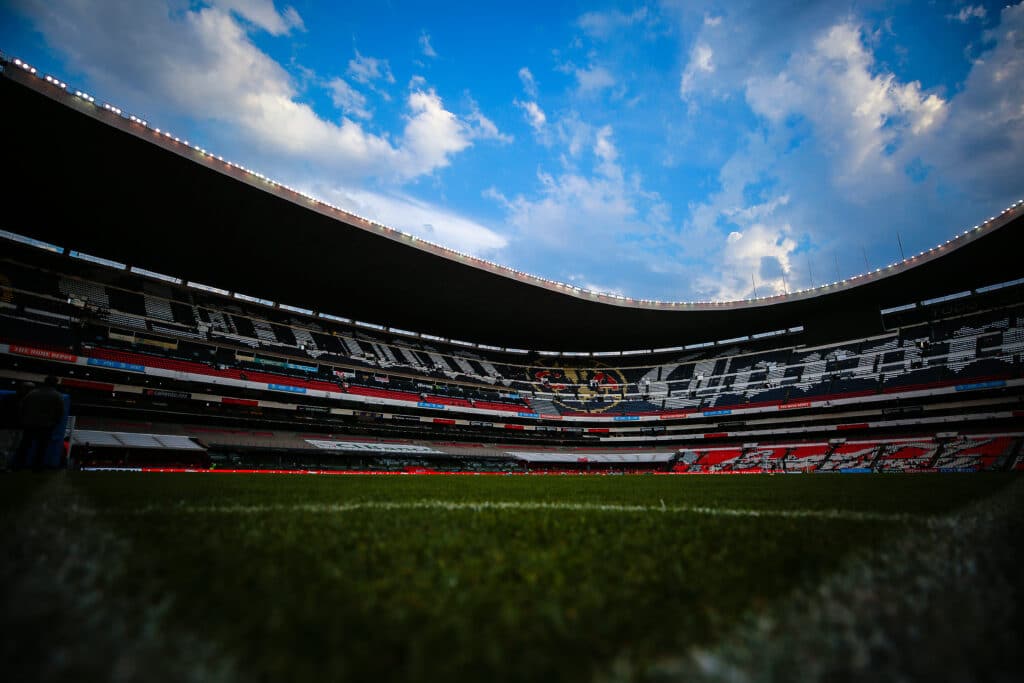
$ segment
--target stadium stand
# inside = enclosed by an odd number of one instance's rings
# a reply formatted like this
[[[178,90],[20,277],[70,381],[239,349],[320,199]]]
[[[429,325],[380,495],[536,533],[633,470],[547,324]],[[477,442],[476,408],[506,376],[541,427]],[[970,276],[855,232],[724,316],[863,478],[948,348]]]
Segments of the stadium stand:
[[[1024,339],[1024,281],[1020,257],[1020,202],[945,243],[897,264],[812,290],[750,302],[650,302],[588,293],[444,250],[343,212],[159,135],[135,118],[63,107],[72,96],[19,71],[0,79],[3,91],[26,108],[92,131],[115,154],[134,155],[161,169],[168,158],[186,157],[185,175],[209,184],[218,202],[238,191],[239,224],[267,222],[256,205],[300,233],[326,217],[360,245],[370,269],[355,262],[335,273],[306,264],[313,256],[279,240],[270,269],[206,258],[206,252],[226,253],[216,233],[202,255],[187,249],[199,234],[184,216],[202,215],[208,196],[195,192],[154,218],[154,230],[172,237],[158,255],[133,248],[103,231],[76,231],[62,201],[45,225],[8,226],[0,234],[0,381],[11,385],[53,374],[71,395],[81,418],[174,416],[185,424],[200,418],[208,427],[258,427],[368,437],[498,441],[538,448],[618,448],[620,455],[667,447],[677,454],[670,460],[617,463],[710,473],[949,470],[1019,468]],[[41,177],[55,177],[56,170],[35,167],[33,153],[8,181],[13,196],[31,202]],[[409,291],[406,269],[452,285],[412,304],[395,292]],[[509,459],[520,468],[609,465],[613,459],[562,460],[560,456]],[[570,342],[599,339],[585,351],[539,351],[545,341]],[[101,167],[67,192],[88,192],[106,171]],[[575,331],[594,318],[604,321],[588,338]],[[466,291],[477,297],[469,315],[460,313]],[[456,341],[465,332],[502,344]],[[26,85],[50,99],[27,98]]]
[[[419,350],[405,340],[371,337],[361,332],[307,328],[294,316],[282,321],[267,321],[233,303],[219,310],[215,300],[184,291],[177,292],[198,313],[196,327],[188,328],[175,324],[171,304],[184,304],[147,293],[136,301],[126,291],[92,281],[59,277],[59,291],[91,305],[93,314],[112,331],[155,334],[178,338],[174,343],[202,339],[303,357],[313,361],[333,361],[350,367],[406,372],[425,380],[440,372],[446,381],[498,385],[539,398],[548,415],[645,415],[667,410],[701,410],[776,402],[784,403],[819,397],[856,396],[974,379],[1020,375],[1020,353],[1024,344],[1020,307],[982,312],[942,325],[919,326],[886,336],[851,340],[811,350],[796,348],[744,353],[742,348],[728,350],[734,355],[696,360],[677,359],[654,366],[630,366],[615,368],[547,368],[541,373],[530,367],[485,359],[489,372],[477,358],[466,358],[460,349],[440,349],[435,345],[425,352],[426,363],[413,363]],[[30,269],[9,261],[4,265],[16,295],[41,304],[53,288],[41,282],[46,271],[24,276]],[[254,357],[250,364],[289,363]],[[555,383],[535,380],[541,374],[560,377]],[[359,335],[373,352],[367,352],[351,334]],[[141,317],[134,310],[161,314]],[[127,311],[110,308],[119,301]],[[18,286],[34,284],[34,291]],[[651,383],[650,377],[666,377]]]

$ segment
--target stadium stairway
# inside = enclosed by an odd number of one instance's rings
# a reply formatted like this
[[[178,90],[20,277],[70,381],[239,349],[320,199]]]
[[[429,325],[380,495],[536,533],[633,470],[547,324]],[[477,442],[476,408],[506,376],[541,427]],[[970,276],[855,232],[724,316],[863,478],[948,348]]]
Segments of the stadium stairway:
[[[551,399],[535,395],[530,402],[534,412],[535,412],[541,415],[560,416],[561,414]]]
[[[1021,470],[1024,462],[1024,440],[1018,440],[1011,456],[1007,458],[1006,463],[1003,469],[1007,471]]]
[[[934,455],[927,464],[927,468],[934,468],[937,464],[940,459],[944,454],[946,450],[946,443],[939,443],[935,451]]]
[[[867,468],[873,471],[878,471],[879,462],[887,455],[894,450],[896,450],[896,447],[886,445],[876,448],[867,465]]]
[[[824,457],[821,461],[817,466],[816,469],[820,470],[824,469],[826,465],[834,454],[836,450],[836,445],[830,445]]]

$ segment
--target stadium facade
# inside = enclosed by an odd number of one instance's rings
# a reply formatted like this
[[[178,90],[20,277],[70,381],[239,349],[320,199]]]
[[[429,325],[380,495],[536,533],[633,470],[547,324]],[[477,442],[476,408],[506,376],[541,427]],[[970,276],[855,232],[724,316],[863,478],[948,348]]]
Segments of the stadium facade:
[[[9,116],[0,266],[0,378],[10,386],[54,374],[71,399],[78,426],[71,445],[91,463],[118,466],[209,466],[248,469],[514,471],[562,469],[675,471],[684,473],[1023,469],[1024,205],[1020,202],[928,251],[847,280],[780,296],[733,302],[656,302],[611,296],[541,279],[431,244],[340,210],[211,153],[18,60],[4,58],[0,89]]]

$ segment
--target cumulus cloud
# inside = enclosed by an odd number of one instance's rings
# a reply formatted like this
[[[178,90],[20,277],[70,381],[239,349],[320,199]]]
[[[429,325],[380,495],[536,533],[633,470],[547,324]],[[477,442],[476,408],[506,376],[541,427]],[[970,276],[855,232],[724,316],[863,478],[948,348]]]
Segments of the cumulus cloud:
[[[441,99],[433,90],[412,92],[408,99],[408,106],[410,111],[403,135],[407,160],[404,168],[409,176],[417,176],[448,165],[450,156],[468,147],[471,143],[468,133],[468,128],[451,112],[445,109]]]
[[[684,66],[679,80],[681,97],[692,104],[703,98],[727,98],[742,91],[744,82],[752,76],[774,73],[782,68],[792,51],[802,49],[810,38],[819,34],[824,29],[846,19],[849,8],[836,3],[787,0],[764,2],[757,0],[736,0],[728,4],[728,11],[722,14],[721,3],[705,2],[680,3],[671,5],[680,21],[679,30],[682,35],[693,35],[681,56]]]
[[[709,262],[708,276],[700,281],[700,293],[714,298],[750,296],[752,273],[762,294],[782,290],[781,273],[785,273],[790,291],[811,284],[811,271],[844,277],[880,265],[898,258],[897,232],[910,252],[934,245],[936,230],[952,233],[1018,198],[1024,138],[1024,92],[1013,84],[1024,81],[1024,57],[1019,36],[1024,34],[1024,4],[1002,9],[997,26],[983,35],[988,49],[975,60],[965,82],[952,97],[926,91],[917,82],[899,77],[874,57],[872,32],[844,18],[821,28],[777,63],[768,56],[747,56],[753,67],[741,78],[731,69],[723,77],[725,92],[739,92],[761,122],[743,138],[717,175],[719,189],[693,205],[678,238],[683,261],[703,259]],[[716,70],[720,53],[729,47],[721,42],[714,53]],[[722,53],[727,65],[736,62],[734,53]]]
[[[790,259],[798,244],[790,237],[791,229],[789,225],[771,226],[755,222],[741,231],[732,231],[725,237],[717,267],[711,277],[705,276],[698,279],[697,289],[718,300],[732,300],[750,297],[756,285],[758,296],[784,293],[792,288],[786,278],[791,270]]]
[[[755,280],[761,296],[810,285],[810,266],[794,270],[793,255],[806,250],[808,261],[843,251],[846,271],[863,269],[849,255],[897,228],[885,204],[902,201],[922,190],[905,174],[906,165],[928,151],[949,113],[949,103],[937,94],[924,92],[918,82],[904,82],[877,65],[862,28],[844,19],[807,37],[810,41],[792,52],[777,68],[746,76],[740,86],[746,103],[761,119],[761,128],[750,131],[718,173],[718,190],[693,207],[678,240],[686,257],[707,259],[711,265],[697,281],[698,294],[715,299],[750,297]],[[702,63],[714,68],[715,62],[703,60],[698,44],[691,53],[692,74],[703,74]],[[819,273],[833,270],[818,263]]]
[[[893,147],[906,142],[908,131],[911,137],[927,132],[941,122],[946,114],[946,101],[937,95],[923,93],[919,82],[901,83],[893,73],[876,70],[873,53],[866,47],[860,27],[841,22],[816,39],[811,50],[794,55],[785,70],[771,78],[755,77],[747,82],[746,99],[755,112],[777,124],[791,114],[799,114],[812,122],[820,140],[824,141],[828,151],[839,163],[835,177],[838,181],[854,183],[868,173],[872,178],[878,171],[893,172],[899,170],[898,158],[893,156]]]
[[[341,175],[408,181],[447,166],[453,156],[471,146],[474,139],[502,138],[494,125],[475,109],[465,121],[446,109],[439,94],[421,84],[407,96],[404,128],[397,138],[374,134],[347,117],[338,124],[321,118],[308,104],[302,103],[292,78],[278,63],[251,42],[246,24],[235,17],[242,14],[249,24],[268,29],[276,24],[258,10],[266,11],[267,3],[233,1],[230,11],[215,4],[173,13],[155,3],[66,0],[20,0],[21,7],[51,44],[91,77],[100,90],[117,95],[123,103],[137,102],[139,111],[153,110],[145,105],[155,103],[164,111],[224,124],[230,133],[248,141],[247,154],[271,156],[278,165],[288,162],[316,163]],[[370,87],[376,82],[395,82],[387,61],[357,53],[346,71],[352,80]],[[365,97],[340,77],[326,83],[336,105],[352,117],[367,119],[370,114]],[[283,26],[288,22],[286,13],[277,16]]]
[[[975,60],[961,92],[949,102],[948,122],[936,132],[933,145],[924,159],[970,196],[989,200],[994,208],[1019,198],[1024,152],[1024,90],[1019,85],[1024,82],[1024,2],[1001,10],[999,26],[984,33],[986,41],[992,47]]]
[[[772,168],[774,161],[771,148],[762,137],[750,135],[743,152],[735,155],[724,164],[718,174],[719,189],[704,202],[691,207],[691,212],[676,240],[682,263],[702,263],[699,267],[687,269],[693,279],[692,294],[702,299],[719,300],[734,300],[753,296],[755,281],[758,296],[792,291],[802,278],[793,273],[792,258],[798,248],[800,236],[783,212],[790,207],[790,197],[773,189],[750,192],[764,178],[765,168]]]

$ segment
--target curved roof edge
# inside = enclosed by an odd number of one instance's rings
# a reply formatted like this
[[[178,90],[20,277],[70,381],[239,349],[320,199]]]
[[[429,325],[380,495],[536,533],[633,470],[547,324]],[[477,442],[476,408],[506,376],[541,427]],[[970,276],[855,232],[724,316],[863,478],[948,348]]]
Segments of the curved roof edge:
[[[397,331],[414,330],[425,339],[470,340],[484,348],[559,349],[566,353],[667,349],[781,330],[801,329],[801,340],[811,342],[839,334],[871,334],[881,326],[881,309],[1024,277],[1024,207],[1020,202],[990,220],[906,261],[815,289],[748,301],[687,303],[634,300],[590,292],[523,273],[441,247],[350,214],[223,159],[88,94],[12,61],[3,63],[0,94],[11,121],[0,178],[8,200],[0,227],[44,242],[255,298],[284,303]]]
[[[52,74],[41,74],[27,62],[0,52],[0,62],[6,67],[14,67],[13,74],[3,74],[55,100],[71,106],[75,100],[92,107],[72,107],[105,123],[215,171],[297,205],[343,223],[463,265],[582,300],[627,308],[672,311],[707,311],[738,310],[812,299],[819,296],[850,289],[896,275],[946,255],[1004,226],[1024,213],[1024,200],[1019,200],[996,215],[927,250],[879,268],[826,284],[777,295],[725,301],[667,301],[635,298],[593,291],[528,273],[440,245],[358,215],[277,181],[259,172],[226,159],[175,135],[171,131],[153,126],[144,118],[124,111],[115,105],[72,87]]]

